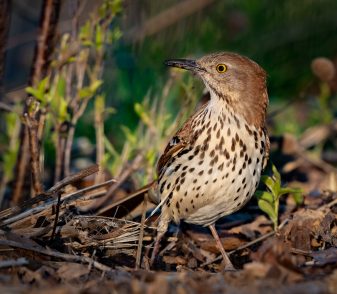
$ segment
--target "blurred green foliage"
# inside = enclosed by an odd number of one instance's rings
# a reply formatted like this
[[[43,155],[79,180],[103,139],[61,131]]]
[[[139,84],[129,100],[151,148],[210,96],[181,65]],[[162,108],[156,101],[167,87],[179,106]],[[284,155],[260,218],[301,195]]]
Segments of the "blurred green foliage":
[[[134,104],[143,100],[149,91],[156,94],[162,88],[167,78],[167,70],[163,65],[163,61],[168,58],[198,57],[211,52],[226,50],[233,51],[246,55],[258,62],[265,68],[268,74],[268,84],[271,101],[271,110],[280,107],[290,100],[299,100],[310,84],[314,79],[310,69],[310,64],[313,58],[317,56],[333,57],[337,51],[337,1],[331,0],[314,1],[308,0],[299,2],[290,0],[278,1],[262,1],[258,0],[246,1],[241,0],[235,1],[215,1],[203,10],[184,19],[153,36],[146,37],[142,42],[133,43],[121,42],[113,47],[107,61],[104,79],[106,83],[103,88],[107,93],[107,104],[111,104],[117,109],[117,113],[107,121],[107,134],[120,148],[123,141],[123,133],[117,126],[122,123],[134,130],[139,120],[134,110]],[[143,0],[138,15],[145,15],[143,22],[180,1],[158,1]],[[276,123],[276,132],[293,131],[298,135],[306,126],[298,125],[296,116],[290,108]],[[138,26],[139,22],[130,20],[131,24],[125,30]],[[179,105],[171,105],[170,112],[174,113],[179,109]],[[114,131],[108,132],[112,126]]]

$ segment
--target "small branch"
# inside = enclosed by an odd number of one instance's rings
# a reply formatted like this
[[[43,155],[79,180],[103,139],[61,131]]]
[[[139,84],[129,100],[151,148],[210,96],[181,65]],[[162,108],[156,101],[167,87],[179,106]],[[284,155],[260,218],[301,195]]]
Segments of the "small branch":
[[[39,35],[36,49],[35,56],[34,68],[31,81],[31,85],[37,85],[38,83],[46,74],[49,66],[51,53],[54,47],[56,32],[56,27],[58,22],[60,9],[60,0],[44,0],[43,4],[42,13],[42,21],[40,27],[40,35]]]
[[[104,96],[97,96],[95,99],[95,124],[96,146],[96,164],[100,165],[101,166],[104,162],[104,154],[105,150],[104,145],[104,104],[105,100]],[[101,182],[104,181],[104,170],[102,169],[97,175],[96,173],[95,182],[96,184]]]
[[[276,231],[272,231],[255,239],[227,253],[229,255],[230,255],[238,251],[249,247],[270,237],[274,235],[275,235]],[[201,267],[203,267],[213,263],[222,259],[222,256],[218,256],[218,257],[210,261],[201,264]],[[289,219],[287,218],[279,225],[277,230],[280,230],[288,223]]]
[[[31,119],[27,112],[24,115],[24,119],[28,129],[29,141],[31,164],[32,184],[35,196],[40,194],[43,192],[42,181],[41,171],[39,145],[38,135],[37,131],[38,131],[37,121],[35,119]]]
[[[112,272],[113,270],[109,267],[92,259],[92,258],[84,256],[79,256],[68,254],[63,253],[49,249],[46,249],[41,246],[37,245],[39,244],[34,245],[30,245],[31,241],[27,240],[27,242],[19,242],[8,240],[0,240],[0,245],[3,246],[8,246],[22,249],[35,252],[38,253],[49,256],[62,259],[66,261],[77,262],[85,263],[86,264],[90,264],[97,269],[98,269],[105,272]],[[20,239],[23,240],[23,238]]]
[[[4,94],[4,86],[5,66],[6,54],[6,50],[5,50],[8,37],[8,34],[10,27],[11,5],[9,0],[0,0],[0,98],[1,100]],[[1,109],[1,104],[0,107]]]
[[[144,197],[144,199],[142,209],[142,215],[140,229],[138,244],[137,250],[136,261],[136,269],[139,269],[141,264],[141,256],[143,244],[144,231],[146,214],[147,202],[147,192]]]
[[[49,193],[53,193],[68,185],[76,182],[86,177],[99,171],[99,169],[98,165],[94,164],[72,175],[68,176],[56,184],[47,191]]]
[[[25,258],[20,258],[16,259],[4,260],[0,261],[0,269],[10,267],[15,267],[25,265],[26,265],[30,262]]]
[[[3,110],[10,112],[15,112],[13,107],[12,106],[7,104],[0,101],[0,109]],[[1,96],[1,92],[0,94]]]
[[[53,240],[54,239],[56,230],[59,217],[60,208],[61,202],[61,193],[59,192],[58,191],[57,196],[56,210],[55,214],[54,223],[51,236],[50,239],[51,240]]]
[[[140,41],[146,37],[146,36],[150,36],[155,34],[176,23],[190,15],[199,11],[203,9],[207,6],[211,4],[215,0],[185,0],[183,1],[179,1],[173,6],[151,18],[147,20],[144,24],[138,25],[134,28],[133,28],[125,34],[125,40],[129,42],[136,42]]]
[[[16,176],[16,180],[14,184],[14,189],[12,199],[13,204],[18,204],[24,193],[23,194],[23,189],[27,173],[27,169],[29,158],[29,142],[28,129],[26,125],[22,125],[20,136],[20,143],[18,155],[16,165],[15,172]]]
[[[142,154],[138,154],[135,158],[131,164],[118,178],[116,183],[110,187],[105,197],[103,197],[91,205],[87,207],[85,207],[81,210],[84,211],[95,210],[99,208],[109,200],[111,200],[112,197],[114,193],[120,186],[134,171],[138,169],[143,159],[143,155]],[[108,210],[108,205],[100,209],[97,213],[97,214],[101,214]]]
[[[32,217],[30,216],[38,213],[56,204],[58,200],[51,197],[47,199],[49,200],[42,203],[42,204],[32,208],[28,209],[28,210],[10,217],[6,216],[4,220],[2,221],[1,226],[6,225],[8,225],[23,219],[26,217]],[[83,196],[84,193],[87,192],[97,189],[110,184],[116,180],[112,179],[103,183],[93,186],[82,189],[70,194],[64,195],[60,198],[62,203],[73,201]],[[16,210],[20,209],[20,207],[16,207]],[[3,215],[1,218],[3,219]],[[35,200],[36,198],[32,199]]]
[[[89,175],[98,171],[98,165],[93,165],[81,171],[62,180],[52,187],[46,192],[40,195],[39,195],[32,199],[25,201],[22,205],[13,207],[0,212],[0,220],[8,218],[12,215],[22,212],[26,209],[31,207],[41,201],[47,202],[49,200],[53,198],[53,194],[60,191],[64,187],[69,184],[73,183]],[[88,187],[93,189],[99,187],[99,185]],[[107,184],[109,181],[102,184]]]

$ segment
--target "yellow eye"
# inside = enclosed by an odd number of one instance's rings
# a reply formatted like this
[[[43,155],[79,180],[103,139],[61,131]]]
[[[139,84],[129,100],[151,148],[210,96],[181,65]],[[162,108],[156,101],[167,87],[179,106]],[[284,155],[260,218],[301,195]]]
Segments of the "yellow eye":
[[[216,66],[216,70],[219,72],[217,73],[223,73],[227,71],[227,66],[224,64],[219,64]]]

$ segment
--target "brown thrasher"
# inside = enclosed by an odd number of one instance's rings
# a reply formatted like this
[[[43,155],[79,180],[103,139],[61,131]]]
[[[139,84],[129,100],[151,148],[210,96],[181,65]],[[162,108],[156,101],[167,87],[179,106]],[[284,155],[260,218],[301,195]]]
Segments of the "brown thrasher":
[[[210,101],[189,118],[168,144],[158,163],[157,197],[161,204],[161,213],[158,227],[157,244],[166,231],[170,220],[178,222],[182,219],[186,222],[205,226],[209,226],[221,252],[227,269],[233,269],[232,265],[224,250],[214,226],[217,220],[238,210],[247,203],[254,193],[259,183],[261,172],[268,158],[269,150],[269,141],[265,127],[265,120],[268,97],[266,85],[266,74],[260,66],[248,58],[232,53],[225,52],[207,55],[196,61],[180,59],[166,61],[166,65],[186,69],[191,71],[201,78],[210,93]]]
[[[156,242],[152,256],[152,261],[158,252],[160,240],[165,233],[171,220],[177,223],[181,220],[189,223],[208,226],[217,243],[225,263],[225,269],[234,269],[232,264],[225,252],[215,228],[214,223],[220,218],[238,210],[248,202],[254,193],[258,185],[262,170],[268,158],[269,152],[269,141],[265,127],[265,119],[268,102],[265,71],[256,63],[248,58],[230,52],[223,52],[209,55],[197,60],[191,60],[179,59],[166,61],[166,65],[186,69],[191,71],[201,78],[210,93],[210,100],[188,119],[171,140],[159,160],[157,168],[158,176],[154,189],[156,200],[160,202],[161,212]]]

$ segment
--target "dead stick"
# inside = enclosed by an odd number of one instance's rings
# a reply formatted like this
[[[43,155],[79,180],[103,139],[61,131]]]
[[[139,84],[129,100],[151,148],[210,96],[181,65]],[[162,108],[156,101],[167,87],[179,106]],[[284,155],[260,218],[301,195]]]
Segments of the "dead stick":
[[[229,255],[230,255],[238,251],[249,247],[272,236],[276,233],[276,231],[272,231],[255,239],[227,253]],[[222,256],[218,256],[218,257],[210,261],[201,264],[201,267],[211,264],[217,261],[222,259]],[[287,218],[279,225],[277,230],[279,230],[281,229],[288,223],[289,219]]]
[[[41,201],[47,201],[53,198],[53,194],[69,184],[71,184],[77,181],[98,171],[98,165],[93,165],[86,168],[75,174],[69,176],[62,180],[52,187],[46,192],[42,194],[37,196],[33,199],[26,201],[20,205],[4,210],[0,212],[0,220],[7,218],[12,215],[19,213]],[[100,186],[91,186],[94,189]],[[106,184],[106,182],[102,184]]]
[[[27,242],[19,242],[8,240],[0,240],[0,245],[3,246],[7,246],[24,249],[25,250],[36,252],[41,254],[58,258],[68,261],[75,262],[79,262],[89,264],[102,271],[108,272],[112,272],[113,270],[109,267],[92,259],[92,258],[84,256],[80,256],[68,254],[63,253],[49,249],[46,249],[36,244],[36,245],[32,246],[27,244],[31,243],[27,240]]]
[[[30,209],[12,217],[4,220],[2,221],[1,225],[7,225],[15,222],[24,218],[40,212],[53,205],[57,203],[57,199],[52,199],[51,201],[45,202],[42,204],[36,207]],[[83,196],[83,193],[96,189],[100,188],[111,183],[116,181],[113,179],[100,184],[89,187],[83,189],[70,194],[64,195],[61,197],[61,201],[64,202],[68,202]]]
[[[54,223],[51,236],[50,240],[53,240],[55,236],[56,229],[58,221],[60,209],[61,201],[61,193],[59,192],[57,192],[57,197],[56,210],[55,214]]]
[[[26,265],[29,263],[27,259],[22,257],[22,258],[6,260],[1,261],[0,264],[0,268],[15,267],[19,266]]]
[[[134,171],[138,169],[143,159],[143,155],[142,154],[138,154],[133,161],[129,167],[124,171],[123,172],[118,179],[117,183],[116,183],[110,187],[105,197],[102,198],[97,201],[92,205],[82,208],[82,211],[95,210],[102,206],[104,204],[109,200],[111,200],[113,194],[118,188]],[[105,206],[99,210],[97,214],[101,214],[108,210],[108,206]]]
[[[32,184],[34,192],[34,196],[36,196],[42,193],[43,192],[41,172],[40,155],[40,149],[37,130],[38,129],[37,122],[39,122],[32,117],[36,115],[34,113],[32,116],[27,113],[24,114],[24,119],[28,129],[28,133],[30,152],[31,164]]]
[[[98,167],[97,163],[86,168],[75,174],[67,176],[67,177],[60,181],[52,187],[46,192],[50,193],[53,193],[68,185],[78,181],[86,177],[99,171],[99,165]]]
[[[143,244],[144,231],[145,223],[146,212],[147,204],[147,193],[145,193],[144,198],[142,209],[142,214],[140,230],[139,237],[138,245],[137,249],[136,262],[136,269],[139,269],[141,264],[141,256]]]

